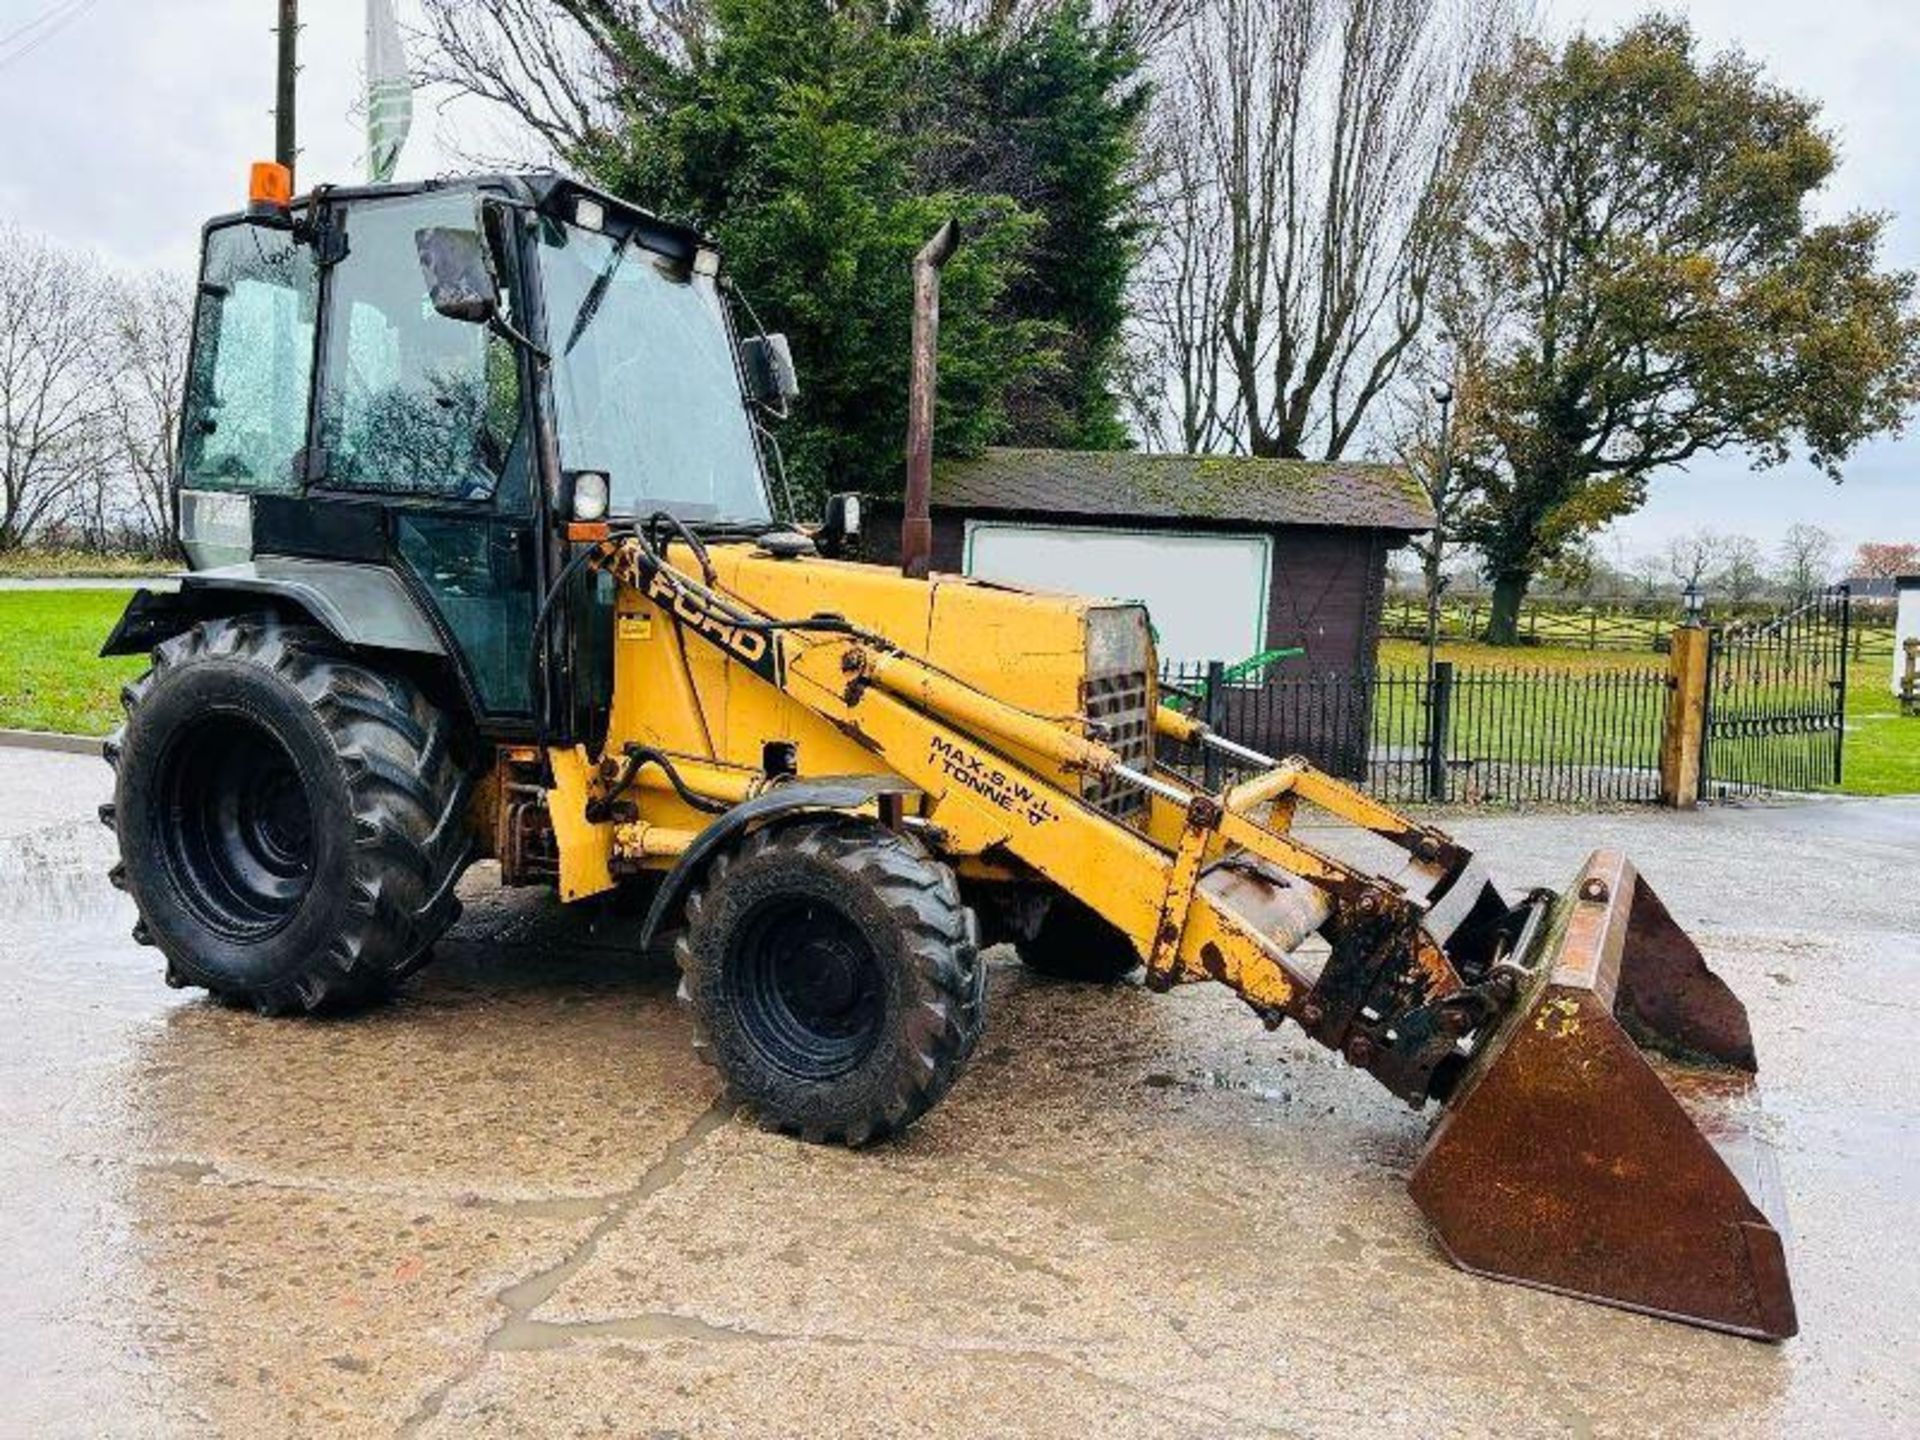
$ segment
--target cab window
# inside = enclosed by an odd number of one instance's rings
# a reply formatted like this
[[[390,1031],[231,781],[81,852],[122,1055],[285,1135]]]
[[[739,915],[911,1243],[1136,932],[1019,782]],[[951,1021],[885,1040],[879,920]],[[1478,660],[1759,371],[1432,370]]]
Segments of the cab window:
[[[419,265],[414,232],[429,226],[472,227],[475,222],[471,193],[450,193],[357,203],[346,214],[348,254],[334,266],[329,282],[330,321],[322,361],[321,437],[326,487],[445,499],[484,500],[491,496],[504,471],[518,431],[521,408],[517,357],[510,342],[479,324],[445,318],[433,310]]]
[[[300,459],[306,439],[314,340],[315,272],[309,249],[296,243],[288,230],[234,223],[208,232],[184,406],[182,478],[188,488],[273,493],[298,489],[301,479]]]

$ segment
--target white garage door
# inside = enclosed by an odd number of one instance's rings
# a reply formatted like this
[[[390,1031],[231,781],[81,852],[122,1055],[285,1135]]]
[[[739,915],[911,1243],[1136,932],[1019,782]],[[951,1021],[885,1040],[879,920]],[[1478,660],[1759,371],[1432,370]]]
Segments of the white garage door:
[[[1268,537],[968,521],[964,564],[969,575],[1056,591],[1146,603],[1163,661],[1242,660],[1264,649],[1271,557]]]

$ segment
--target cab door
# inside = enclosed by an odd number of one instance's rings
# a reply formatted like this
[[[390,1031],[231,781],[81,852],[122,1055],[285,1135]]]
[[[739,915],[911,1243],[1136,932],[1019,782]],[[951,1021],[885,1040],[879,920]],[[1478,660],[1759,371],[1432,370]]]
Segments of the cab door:
[[[531,387],[521,349],[488,327],[443,317],[433,309],[419,263],[415,232],[430,227],[472,228],[476,222],[474,191],[456,190],[363,200],[336,209],[333,220],[344,227],[344,254],[328,267],[324,285],[315,424],[307,466],[306,524],[337,530],[340,544],[377,543],[437,620],[476,711],[489,728],[515,729],[530,718],[529,640],[535,612],[536,572],[535,443],[525,398]],[[511,307],[516,285],[505,283],[502,302]]]

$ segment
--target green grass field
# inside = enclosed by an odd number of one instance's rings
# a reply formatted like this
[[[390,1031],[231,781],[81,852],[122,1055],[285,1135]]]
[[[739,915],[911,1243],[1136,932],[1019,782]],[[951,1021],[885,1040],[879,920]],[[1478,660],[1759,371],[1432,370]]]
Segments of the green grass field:
[[[1514,765],[1558,768],[1569,788],[1578,785],[1571,771],[1587,775],[1602,790],[1628,795],[1651,793],[1652,779],[1634,784],[1623,774],[1612,782],[1595,772],[1646,771],[1657,752],[1666,699],[1664,657],[1531,647],[1519,652],[1473,643],[1456,643],[1440,646],[1437,657],[1456,666],[1449,727],[1449,753],[1455,761],[1491,763],[1495,771]],[[1371,733],[1374,744],[1400,756],[1420,747],[1426,724],[1423,647],[1410,642],[1386,641],[1380,647],[1381,670],[1388,677],[1376,692]]]
[[[1902,716],[1897,702],[1887,688],[1880,667],[1872,667],[1861,683],[1850,685],[1847,712],[1847,736],[1844,749],[1845,791],[1852,794],[1881,795],[1920,793],[1920,716]]]
[[[44,591],[0,591],[0,728],[102,735],[120,722],[120,686],[146,668],[143,657],[98,659],[97,651],[128,602],[128,590],[48,590]]]
[[[1667,671],[1667,656],[1648,652],[1614,652],[1546,646],[1515,648],[1496,647],[1479,642],[1447,641],[1437,647],[1437,659],[1452,661],[1459,669],[1482,667],[1563,673],[1605,672],[1626,669]],[[1378,659],[1383,667],[1414,669],[1425,667],[1425,649],[1422,643],[1410,640],[1383,639],[1378,646]]]
[[[1610,608],[1529,599],[1523,607],[1519,629],[1529,648],[1609,653],[1621,659],[1654,654],[1656,643],[1669,632],[1675,621],[1673,613],[1622,614]],[[1890,621],[1856,609],[1851,626],[1853,653],[1857,659],[1885,662],[1892,656],[1893,630]],[[1441,636],[1459,638],[1483,632],[1488,610],[1483,601],[1448,600],[1440,609]],[[1425,604],[1403,599],[1390,602],[1382,619],[1385,633],[1400,637],[1425,634]],[[1711,622],[1758,618],[1773,612],[1771,603],[1745,609],[1737,616],[1709,613]]]
[[[1629,669],[1665,671],[1664,656],[1536,647],[1508,651],[1472,643],[1448,643],[1439,651],[1465,674],[1475,670],[1516,669],[1550,677],[1521,703],[1492,704],[1494,695],[1510,695],[1512,687],[1489,688],[1478,697],[1468,681],[1456,690],[1455,734],[1465,734],[1469,751],[1481,735],[1491,747],[1497,733],[1517,757],[1601,765],[1633,763],[1645,749],[1633,736],[1645,734],[1650,696],[1644,686],[1605,686],[1578,697],[1552,681]],[[143,658],[97,659],[97,650],[127,602],[126,590],[0,591],[0,728],[101,735],[120,722],[119,688],[144,668]],[[1857,794],[1920,794],[1920,718],[1900,716],[1876,666],[1867,666],[1849,692],[1845,791]],[[1419,733],[1416,696],[1409,690],[1388,692],[1376,715],[1377,733],[1414,740]],[[1384,668],[1416,673],[1424,663],[1424,651],[1413,641],[1384,641],[1379,654]]]

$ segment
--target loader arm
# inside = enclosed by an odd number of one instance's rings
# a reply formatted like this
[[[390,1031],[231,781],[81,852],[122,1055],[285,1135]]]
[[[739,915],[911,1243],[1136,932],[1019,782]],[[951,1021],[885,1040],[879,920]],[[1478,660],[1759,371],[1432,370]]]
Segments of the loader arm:
[[[1289,1019],[1415,1107],[1434,1099],[1447,1107],[1415,1178],[1415,1193],[1451,1257],[1467,1269],[1750,1335],[1783,1339],[1795,1326],[1771,1156],[1747,1120],[1754,1063],[1744,1010],[1624,859],[1599,851],[1566,896],[1538,890],[1515,905],[1504,901],[1462,846],[1295,758],[1277,762],[1212,735],[1194,719],[1162,710],[1153,723],[1163,735],[1215,746],[1258,774],[1215,795],[1151,765],[1129,764],[1085,724],[1021,709],[886,636],[834,614],[771,616],[672,563],[643,537],[602,542],[593,563],[815,716],[919,794],[919,814],[894,806],[892,822],[917,828],[937,853],[1018,862],[1089,906],[1131,941],[1155,990],[1206,979],[1229,986],[1270,1029]],[[1390,844],[1406,858],[1394,874],[1374,873],[1303,839],[1292,826],[1301,803]],[[1060,776],[1120,783],[1144,792],[1168,824],[1129,823],[1105,812]],[[1316,934],[1329,946],[1317,970],[1298,952]]]
[[[688,629],[722,645],[754,635],[752,670],[853,739],[925,797],[924,816],[947,852],[1014,858],[1094,908],[1133,942],[1154,988],[1210,979],[1232,988],[1270,1028],[1289,1018],[1417,1106],[1456,1070],[1457,1041],[1512,999],[1514,979],[1490,964],[1486,947],[1468,956],[1465,974],[1423,922],[1456,884],[1479,884],[1467,853],[1447,839],[1294,758],[1217,797],[1165,771],[1137,772],[1101,741],[1006,703],[878,635],[839,620],[764,617],[675,566],[642,540],[607,541],[595,563],[679,617]],[[1181,816],[1178,842],[1170,850],[1101,811],[1016,755],[1045,757],[1066,771],[1135,784]],[[1260,817],[1269,808],[1285,822],[1301,800],[1400,846],[1408,861],[1396,877],[1368,873]],[[1482,925],[1509,912],[1486,893],[1474,893],[1460,915]],[[1327,936],[1333,952],[1316,974],[1294,954],[1315,933]],[[1157,723],[1188,739],[1204,728],[1168,710]]]

